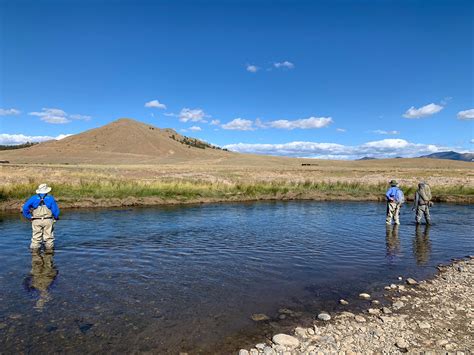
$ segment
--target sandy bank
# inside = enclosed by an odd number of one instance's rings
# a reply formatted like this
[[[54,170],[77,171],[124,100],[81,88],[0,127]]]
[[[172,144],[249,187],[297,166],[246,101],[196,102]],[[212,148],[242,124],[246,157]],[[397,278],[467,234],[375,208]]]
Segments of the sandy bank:
[[[385,298],[390,301],[390,306],[382,307],[378,300],[367,299],[367,311],[358,314],[343,312],[320,317],[331,320],[327,321],[316,319],[312,328],[296,328],[293,335],[278,334],[249,350],[244,349],[240,350],[240,355],[257,354],[312,354],[343,353],[347,354],[362,353],[397,353],[406,352],[415,353],[426,352],[466,354],[474,350],[474,291],[474,255],[466,260],[458,261],[449,266],[438,266],[439,273],[432,280],[424,281],[411,285],[405,279],[386,287]]]

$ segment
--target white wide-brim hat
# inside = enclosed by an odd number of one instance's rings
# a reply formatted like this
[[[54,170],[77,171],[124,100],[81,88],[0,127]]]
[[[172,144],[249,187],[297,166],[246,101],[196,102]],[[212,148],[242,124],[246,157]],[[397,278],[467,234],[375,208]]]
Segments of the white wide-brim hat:
[[[50,187],[46,184],[40,184],[38,187],[38,189],[36,191],[37,194],[46,194],[50,192],[51,191],[51,187]]]

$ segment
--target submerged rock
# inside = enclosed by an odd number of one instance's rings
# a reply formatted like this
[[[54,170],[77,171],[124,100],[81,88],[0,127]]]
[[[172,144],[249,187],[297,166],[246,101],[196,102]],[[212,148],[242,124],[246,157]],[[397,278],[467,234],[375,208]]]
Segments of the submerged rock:
[[[270,320],[270,317],[266,316],[268,315],[262,314],[252,314],[251,319],[257,322],[261,321],[265,321]]]
[[[325,321],[329,321],[331,318],[331,316],[327,313],[323,312],[321,313],[316,317],[320,320]]]
[[[416,285],[418,283],[415,279],[411,278],[408,278],[406,281],[407,284],[412,285]]]
[[[342,305],[348,305],[349,303],[349,302],[343,299],[339,300],[339,303]]]

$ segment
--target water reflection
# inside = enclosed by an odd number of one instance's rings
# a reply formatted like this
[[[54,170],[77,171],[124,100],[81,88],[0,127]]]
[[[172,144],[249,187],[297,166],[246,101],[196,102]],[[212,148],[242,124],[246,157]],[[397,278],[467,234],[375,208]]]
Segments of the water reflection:
[[[397,256],[400,252],[399,226],[400,225],[386,225],[386,254],[389,259],[391,259]]]
[[[430,226],[429,224],[423,226],[419,224],[416,225],[415,236],[412,241],[413,245],[413,251],[417,264],[420,265],[426,264],[429,260],[431,252],[431,244],[429,236]]]
[[[33,292],[38,292],[38,298],[34,308],[41,312],[47,302],[49,302],[52,298],[49,289],[51,285],[54,281],[58,273],[58,271],[54,264],[54,251],[46,251],[42,253],[39,251],[32,251],[31,256],[32,258],[30,275],[25,280],[24,284],[28,291]]]

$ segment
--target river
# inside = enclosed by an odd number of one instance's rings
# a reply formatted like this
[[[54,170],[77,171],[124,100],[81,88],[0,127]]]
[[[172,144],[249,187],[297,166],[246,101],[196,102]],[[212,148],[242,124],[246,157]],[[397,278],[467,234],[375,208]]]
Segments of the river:
[[[56,250],[54,254],[32,254],[28,251],[30,224],[14,214],[0,214],[0,303],[0,349],[6,353],[31,352],[54,352],[127,353],[145,351],[177,354],[181,351],[192,353],[228,353],[242,346],[253,344],[277,331],[290,329],[297,323],[309,322],[318,312],[339,310],[338,300],[345,297],[353,307],[364,306],[356,299],[359,292],[379,293],[383,286],[397,281],[398,276],[424,278],[433,275],[437,264],[474,253],[473,206],[438,204],[432,208],[433,226],[415,226],[413,214],[407,205],[402,210],[400,227],[385,226],[385,205],[380,203],[308,202],[261,202],[248,203],[122,209],[66,210],[56,226]],[[255,322],[249,317],[257,312],[271,317],[269,321]],[[281,317],[280,308],[291,309],[291,313]]]

